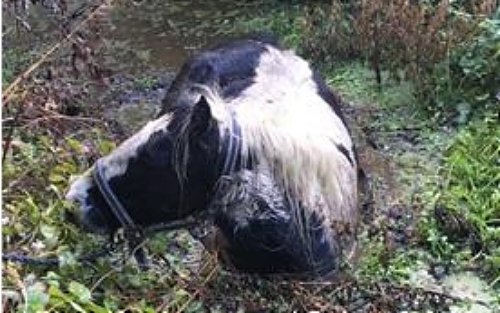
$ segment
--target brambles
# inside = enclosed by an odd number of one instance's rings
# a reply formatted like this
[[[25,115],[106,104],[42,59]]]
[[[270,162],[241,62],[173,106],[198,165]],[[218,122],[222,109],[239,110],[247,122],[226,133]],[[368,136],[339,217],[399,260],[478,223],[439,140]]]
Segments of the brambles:
[[[500,8],[492,19],[486,19],[479,24],[477,35],[467,42],[462,43],[449,53],[449,58],[437,66],[432,77],[432,84],[434,89],[435,105],[432,109],[435,113],[445,117],[448,112],[453,113],[454,123],[463,124],[474,118],[479,118],[489,114],[498,114],[500,102],[500,57]]]
[[[286,20],[261,17],[251,20],[250,25],[259,29],[271,25],[268,29],[292,38],[291,42],[301,52],[322,68],[329,68],[343,62],[358,60],[365,62],[374,72],[376,81],[380,89],[388,79],[398,82],[409,81],[413,88],[417,106],[442,122],[468,121],[474,110],[491,110],[493,100],[500,102],[497,97],[498,93],[498,40],[498,8],[494,0],[482,1],[410,1],[394,0],[372,1],[348,1],[334,0],[329,3],[321,3],[313,5],[297,4],[288,24]],[[253,26],[253,21],[260,21]]]

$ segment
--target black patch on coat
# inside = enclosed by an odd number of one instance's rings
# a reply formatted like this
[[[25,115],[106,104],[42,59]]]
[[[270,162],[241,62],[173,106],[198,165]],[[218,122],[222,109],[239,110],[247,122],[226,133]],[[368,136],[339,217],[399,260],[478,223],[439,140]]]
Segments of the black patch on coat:
[[[209,208],[214,214],[214,223],[219,229],[220,238],[223,238],[220,248],[222,259],[225,263],[241,271],[249,273],[268,274],[282,273],[307,277],[319,277],[335,271],[340,263],[339,259],[341,255],[339,247],[332,239],[333,234],[329,227],[318,214],[296,202],[294,197],[286,193],[269,172],[255,172],[251,170],[242,170],[234,176],[225,178],[223,183],[217,190],[215,200]]]
[[[218,214],[215,219],[215,223],[221,231],[228,246],[224,250],[223,254],[227,262],[238,270],[248,273],[267,274],[286,274],[307,275],[311,277],[321,277],[334,272],[339,264],[340,251],[326,239],[331,235],[327,232],[326,227],[315,213],[308,217],[306,227],[308,231],[304,233],[295,219],[290,213],[289,208],[281,208],[269,207],[269,203],[259,202],[260,210],[268,212],[264,218],[256,218],[248,219],[243,223],[230,214]],[[303,224],[306,219],[301,220]]]
[[[346,147],[341,144],[336,144],[337,149],[343,154],[352,166],[354,166],[354,162],[351,157],[350,158],[349,152]]]
[[[198,84],[207,85],[220,91],[225,98],[236,98],[247,88],[252,84],[256,74],[255,72],[261,55],[266,51],[268,43],[250,39],[251,40],[241,40],[218,46],[213,49],[195,56],[186,62],[173,82],[163,101],[163,106],[160,115],[182,104],[183,92],[189,91],[192,86]]]
[[[194,109],[180,107],[165,131],[159,131],[151,134],[146,143],[138,148],[137,155],[128,160],[127,169],[124,174],[110,178],[109,185],[131,217],[135,224],[145,226],[180,219],[206,208],[211,198],[212,189],[218,174],[215,172],[219,142],[218,129],[210,114],[208,105],[201,99]],[[110,231],[116,230],[120,225],[100,192],[97,188],[90,188],[89,193],[89,206],[93,208],[85,214],[84,223],[90,229],[106,229]],[[185,172],[181,172],[180,166],[184,161],[185,156],[187,161]],[[186,119],[190,119],[188,128],[184,127]]]

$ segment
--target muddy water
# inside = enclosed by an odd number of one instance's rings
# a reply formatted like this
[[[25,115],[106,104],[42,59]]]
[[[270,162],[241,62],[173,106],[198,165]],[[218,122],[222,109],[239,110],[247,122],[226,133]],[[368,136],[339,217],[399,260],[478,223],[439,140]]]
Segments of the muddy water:
[[[171,19],[181,18],[170,11],[171,4],[159,3],[137,5],[132,2],[127,2],[116,6],[111,12],[112,30],[108,33],[107,38],[119,45],[135,51],[142,62],[132,63],[128,63],[125,59],[120,61],[126,62],[127,66],[143,68],[146,67],[174,71],[183,63],[185,59],[195,51],[208,40],[207,38],[180,34],[176,28],[176,22]]]
[[[137,130],[145,121],[153,116],[165,92],[178,69],[188,57],[203,48],[225,40],[227,30],[244,14],[248,14],[258,8],[258,1],[251,1],[249,5],[244,1],[189,1],[175,0],[173,1],[119,1],[108,10],[109,14],[110,26],[105,36],[111,51],[114,67],[119,74],[115,78],[114,88],[116,97],[110,100],[119,104],[117,111],[111,113],[124,128],[127,133]]]
[[[126,133],[131,133],[151,117],[178,69],[188,57],[205,46],[210,46],[227,38],[227,33],[238,19],[259,9],[262,1],[227,0],[201,1],[172,0],[168,1],[156,0],[116,0],[107,5],[84,27],[91,30],[83,38],[92,36],[93,26],[100,34],[100,42],[91,44],[97,48],[99,62],[110,74],[106,90],[92,91],[93,96],[97,99],[87,99],[91,102],[105,103],[106,115],[111,119],[115,119],[127,129]],[[3,14],[4,50],[12,48],[26,58],[25,63],[19,66],[16,75],[36,60],[53,45],[61,41],[60,26],[68,16],[78,14],[75,19],[70,18],[71,29],[81,22],[90,11],[102,3],[98,1],[69,0],[67,12],[63,14],[41,5],[30,5],[28,9],[19,11],[20,17],[29,22],[29,31],[21,27],[15,28],[14,11],[4,10]],[[53,64],[68,66],[71,50],[68,45],[63,45],[53,56]]]
[[[137,51],[142,51],[149,67],[175,70],[184,62],[187,57],[203,47],[224,40],[228,28],[239,18],[244,14],[248,14],[257,8],[258,1],[251,1],[249,5],[244,1],[225,0],[211,1],[184,1],[180,0],[168,1],[160,1],[118,1],[111,10],[112,31],[108,35],[109,39],[120,42]]]

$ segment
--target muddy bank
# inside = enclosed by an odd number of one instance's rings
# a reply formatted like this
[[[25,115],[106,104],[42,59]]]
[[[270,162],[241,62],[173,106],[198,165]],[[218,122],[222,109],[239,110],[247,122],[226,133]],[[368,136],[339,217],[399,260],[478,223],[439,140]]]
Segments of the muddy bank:
[[[102,111],[111,124],[119,123],[127,135],[136,130],[138,125],[152,116],[153,107],[158,105],[174,74],[188,57],[203,47],[225,40],[228,31],[236,20],[259,8],[259,1],[229,1],[225,0],[202,2],[175,0],[171,1],[116,1],[106,5],[98,1],[68,0],[65,10],[47,5],[28,5],[26,10],[13,8],[3,12],[4,22],[3,54],[9,56],[8,63],[14,63],[12,76],[19,74],[53,45],[61,41],[63,35],[83,22],[88,14],[99,7],[97,14],[70,40],[78,43],[78,48],[67,44],[56,51],[43,66],[49,68],[51,75],[42,72],[43,79],[49,76],[71,85],[71,96],[66,96],[73,115],[86,111],[74,107],[85,105],[90,107],[89,112]],[[90,77],[86,69],[93,66],[94,78]],[[22,22],[16,28],[15,13]],[[84,79],[96,79],[91,84]]]

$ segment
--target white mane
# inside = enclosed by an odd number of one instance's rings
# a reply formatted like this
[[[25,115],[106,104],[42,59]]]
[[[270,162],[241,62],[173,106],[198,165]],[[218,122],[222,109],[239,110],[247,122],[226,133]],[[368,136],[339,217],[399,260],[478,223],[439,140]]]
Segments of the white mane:
[[[251,150],[252,157],[272,171],[276,178],[283,183],[285,188],[309,207],[314,208],[330,223],[340,222],[355,226],[357,219],[356,198],[357,194],[356,165],[351,164],[349,160],[355,161],[352,144],[348,131],[339,117],[320,96],[313,78],[313,74],[307,63],[290,51],[281,51],[269,46],[261,57],[256,72],[254,83],[235,99],[223,99],[214,92],[206,90],[204,95],[210,104],[214,117],[218,120],[222,131],[229,131],[231,120],[229,116],[233,115],[241,127],[244,153]],[[349,159],[338,149],[342,145],[347,151]]]

